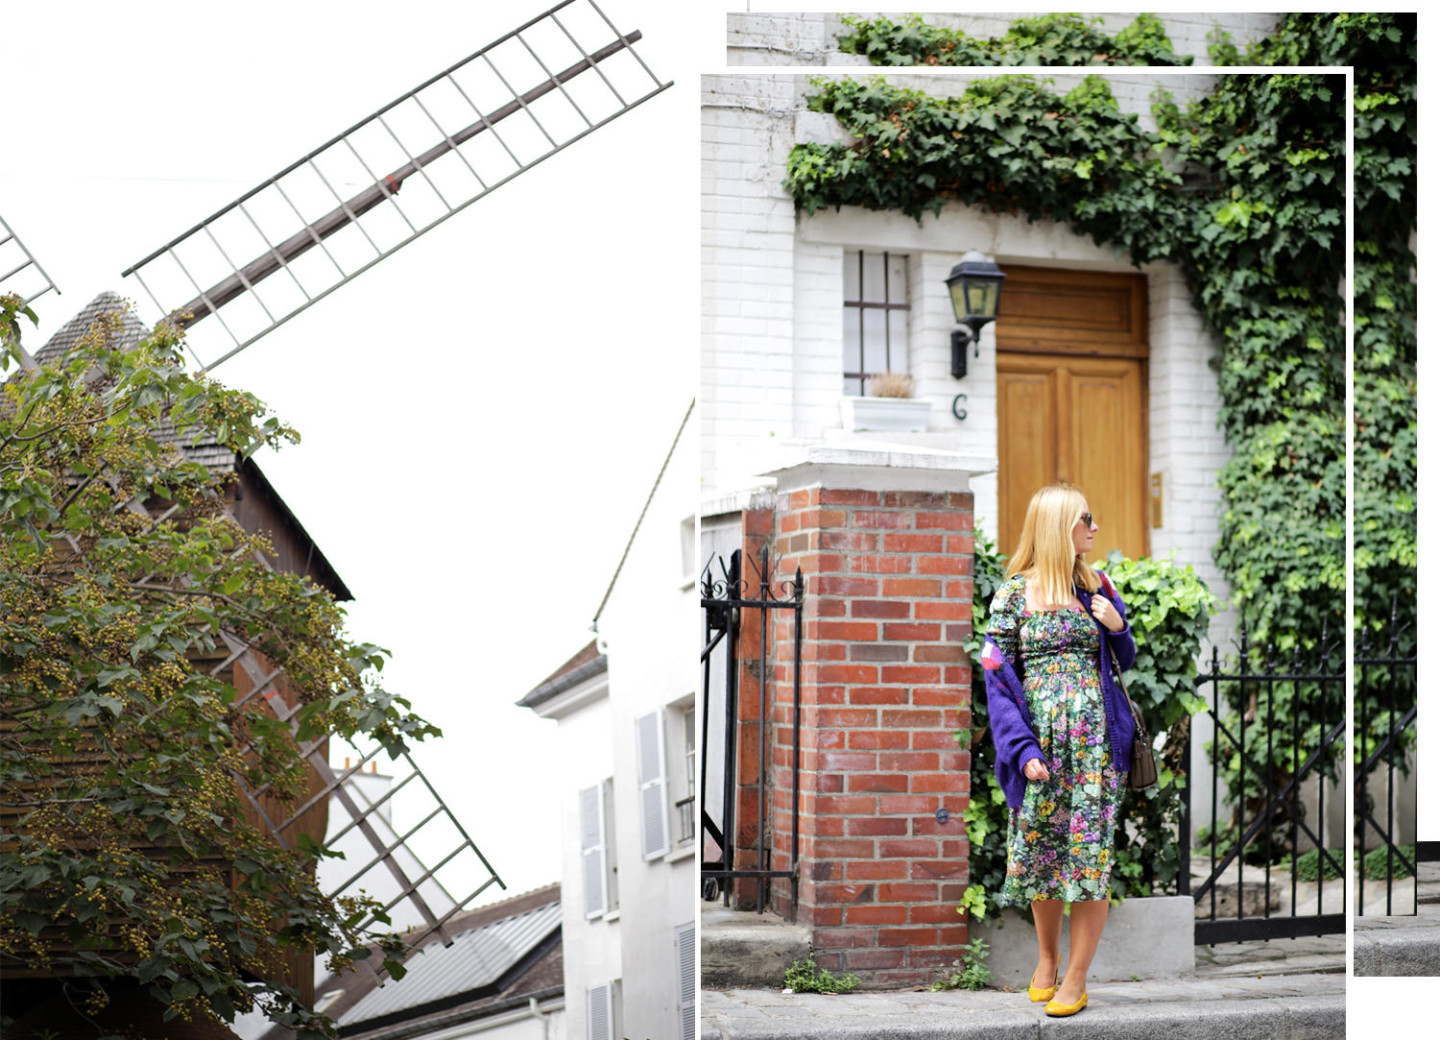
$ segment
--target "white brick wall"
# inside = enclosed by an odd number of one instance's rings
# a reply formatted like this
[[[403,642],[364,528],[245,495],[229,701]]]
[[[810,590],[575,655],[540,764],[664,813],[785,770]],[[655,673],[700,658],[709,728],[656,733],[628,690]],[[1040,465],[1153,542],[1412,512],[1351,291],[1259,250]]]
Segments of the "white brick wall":
[[[965,250],[976,247],[999,261],[1132,272],[1128,258],[1058,225],[952,205],[918,222],[897,213],[850,208],[797,215],[783,184],[785,160],[795,140],[843,140],[843,132],[834,118],[804,110],[807,77],[744,74],[704,78],[703,243],[705,254],[702,355],[703,483],[710,494],[754,485],[777,451],[795,443],[888,441],[994,459],[997,434],[994,330],[989,328],[963,382],[949,375],[949,338],[955,324],[943,279]],[[1192,306],[1181,277],[1169,264],[1147,266],[1150,293],[1149,468],[1164,480],[1164,527],[1152,530],[1152,550],[1193,564],[1220,597],[1228,593],[1210,555],[1220,526],[1215,474],[1229,455],[1216,423],[1218,398],[1209,360],[1216,346]],[[842,391],[842,257],[847,247],[909,255],[911,369],[918,396],[933,402],[929,427],[924,434],[848,434],[840,430],[839,401]],[[1204,89],[1208,77],[1168,75],[1116,78],[1115,91],[1123,110],[1147,113],[1151,90],[1162,84],[1181,100]],[[974,481],[977,523],[993,533],[998,512],[995,477],[982,475]],[[887,76],[899,85],[958,94],[972,74]],[[955,393],[965,393],[963,423],[950,413]],[[1231,619],[1220,616],[1213,637],[1224,645]],[[1055,76],[1057,90],[1071,89],[1080,75]]]
[[[702,356],[701,428],[703,473],[708,478],[726,469],[736,444],[791,435],[793,392],[794,203],[782,188],[785,158],[794,140],[795,81],[791,78],[729,76],[702,78],[702,336],[706,346]]]
[[[822,13],[732,13],[727,16],[727,64],[732,65],[869,65],[859,56],[840,53],[835,44],[836,34],[847,31],[837,15]],[[1207,36],[1217,24],[1225,29],[1239,48],[1271,31],[1281,15],[1266,13],[1158,13],[1177,55],[1194,55],[1194,68],[1209,65]],[[1034,16],[1035,12],[984,15],[924,14],[924,20],[933,25],[961,30],[974,38],[1001,37],[1016,18]],[[1113,35],[1136,18],[1134,13],[1101,14],[1105,31]],[[895,21],[902,17],[892,12],[887,15]]]

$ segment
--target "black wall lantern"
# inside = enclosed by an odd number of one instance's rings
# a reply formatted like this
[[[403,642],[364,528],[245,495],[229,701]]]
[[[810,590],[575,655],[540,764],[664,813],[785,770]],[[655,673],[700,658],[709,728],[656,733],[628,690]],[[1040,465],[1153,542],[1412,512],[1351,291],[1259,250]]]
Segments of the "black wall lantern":
[[[951,372],[954,378],[963,378],[967,373],[966,347],[973,342],[975,346],[975,356],[979,357],[979,337],[981,329],[996,318],[1002,282],[1006,276],[994,262],[976,250],[971,250],[962,256],[960,263],[954,266],[946,282],[949,288],[956,321],[967,327],[953,331],[951,336],[952,358]]]

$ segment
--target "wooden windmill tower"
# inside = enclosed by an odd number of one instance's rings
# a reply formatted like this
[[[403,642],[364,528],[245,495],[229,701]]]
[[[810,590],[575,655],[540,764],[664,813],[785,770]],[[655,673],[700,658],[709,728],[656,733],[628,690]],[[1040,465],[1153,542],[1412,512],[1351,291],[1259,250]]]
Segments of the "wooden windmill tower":
[[[620,32],[592,0],[565,0],[422,83],[321,145],[122,272],[145,317],[187,329],[187,344],[198,366],[210,371],[460,210],[672,85],[658,80],[634,49],[641,34]],[[493,884],[504,886],[476,844],[407,752],[392,764],[393,782],[385,794],[353,781],[380,755],[380,746],[355,746],[341,769],[330,764],[340,757],[324,738],[300,745],[312,773],[310,792],[301,805],[282,805],[265,789],[240,786],[250,820],[287,848],[329,816],[329,843],[361,844],[367,854],[347,861],[348,876],[325,894],[382,893],[388,915],[411,926],[405,940],[414,948],[448,938],[446,922]],[[232,680],[243,702],[289,723],[298,709],[287,696],[285,677],[238,638],[226,634],[227,656],[206,664]],[[390,807],[401,790],[405,799],[429,802],[413,826],[391,825]],[[225,503],[235,521],[250,530],[263,521],[238,501]],[[25,252],[26,272],[40,267]]]

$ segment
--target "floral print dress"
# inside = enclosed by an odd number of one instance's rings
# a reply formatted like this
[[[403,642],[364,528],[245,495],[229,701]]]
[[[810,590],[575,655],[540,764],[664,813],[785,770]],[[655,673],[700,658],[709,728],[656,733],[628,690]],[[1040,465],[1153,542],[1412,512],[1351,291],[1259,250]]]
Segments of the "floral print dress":
[[[1079,609],[1029,612],[1024,605],[1025,576],[1016,574],[1002,583],[991,603],[988,635],[1022,675],[1028,708],[1050,778],[1026,783],[1023,806],[1011,810],[1007,830],[1007,875],[998,902],[1022,907],[1037,899],[1094,900],[1108,898],[1115,825],[1123,793],[1121,774],[1111,768],[1099,669],[1100,631],[1091,615]]]

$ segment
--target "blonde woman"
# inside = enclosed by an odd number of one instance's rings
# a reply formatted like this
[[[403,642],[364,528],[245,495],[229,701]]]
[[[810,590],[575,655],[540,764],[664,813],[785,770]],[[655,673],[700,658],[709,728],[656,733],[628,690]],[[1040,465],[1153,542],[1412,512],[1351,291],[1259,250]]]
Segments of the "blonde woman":
[[[1076,1014],[1087,1005],[1086,976],[1106,921],[1114,834],[1134,737],[1134,721],[1114,675],[1133,664],[1135,650],[1122,602],[1108,578],[1085,562],[1098,527],[1081,490],[1064,484],[1042,488],[1030,499],[1020,539],[992,601],[982,659],[998,778],[1009,807],[1007,875],[999,902],[1032,907],[1040,956],[1028,990],[1031,1001],[1046,1001],[1045,1013],[1055,1018]],[[1069,957],[1062,982],[1059,977],[1059,942],[1064,904],[1071,903]]]

